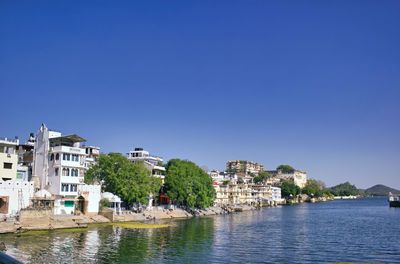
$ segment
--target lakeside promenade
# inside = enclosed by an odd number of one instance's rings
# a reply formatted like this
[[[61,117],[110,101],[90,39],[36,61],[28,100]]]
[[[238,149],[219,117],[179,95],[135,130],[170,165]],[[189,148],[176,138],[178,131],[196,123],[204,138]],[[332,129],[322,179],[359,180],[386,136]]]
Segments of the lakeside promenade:
[[[260,206],[244,205],[234,205],[216,206],[204,209],[184,209],[176,206],[172,209],[156,208],[139,212],[127,211],[123,211],[116,213],[111,210],[106,209],[98,214],[90,216],[86,215],[53,215],[49,214],[45,215],[40,215],[33,210],[22,210],[21,219],[14,219],[14,221],[9,220],[1,222],[0,227],[0,234],[11,233],[21,233],[29,231],[64,229],[87,228],[89,224],[112,223],[134,222],[145,223],[150,223],[156,220],[199,217],[217,215],[238,213],[253,210],[280,205],[293,205],[305,203],[314,203],[331,201],[334,199],[327,199],[323,197],[307,199],[299,199],[300,197],[296,199],[286,200],[278,204]]]

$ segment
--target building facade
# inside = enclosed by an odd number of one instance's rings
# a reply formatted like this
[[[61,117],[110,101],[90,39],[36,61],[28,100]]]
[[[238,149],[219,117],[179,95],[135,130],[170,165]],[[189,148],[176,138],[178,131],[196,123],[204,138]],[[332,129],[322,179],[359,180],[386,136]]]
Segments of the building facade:
[[[253,175],[255,176],[259,174],[259,172],[260,172],[264,170],[264,166],[255,162],[251,161],[237,160],[231,160],[233,161],[228,161],[226,165],[226,168],[228,172],[233,172],[239,174],[249,175]]]
[[[84,192],[90,192],[87,190],[83,190],[86,158],[87,154],[85,148],[80,147],[80,143],[86,140],[75,134],[71,135],[62,136],[60,132],[51,131],[43,124],[38,131],[35,142],[34,152],[33,175],[36,190],[48,190],[54,197],[54,214],[71,214],[77,211],[84,213],[88,213],[88,208],[93,208],[88,205],[90,197],[89,194],[87,196],[81,195],[80,190]]]
[[[241,184],[220,184],[218,185],[214,185],[216,192],[216,196],[215,205],[244,205],[242,204],[251,205],[260,205],[271,204],[275,202],[281,202],[280,193],[280,187],[273,187],[270,185]]]
[[[292,180],[295,184],[301,188],[304,188],[307,182],[307,174],[308,173],[297,170],[295,170],[291,172],[287,172],[280,170],[276,170],[278,171],[273,171],[269,172],[278,180],[281,181],[288,180]]]
[[[19,140],[17,138],[13,140],[9,140],[6,138],[2,139],[0,139],[0,181],[9,181],[9,180],[13,181],[16,179],[17,173],[18,160],[18,156],[16,152],[16,149],[19,144]]]
[[[33,182],[29,182],[13,181],[9,180],[7,181],[0,181],[0,214],[11,215],[16,215],[20,210],[30,206],[31,204],[31,199],[34,194]]]

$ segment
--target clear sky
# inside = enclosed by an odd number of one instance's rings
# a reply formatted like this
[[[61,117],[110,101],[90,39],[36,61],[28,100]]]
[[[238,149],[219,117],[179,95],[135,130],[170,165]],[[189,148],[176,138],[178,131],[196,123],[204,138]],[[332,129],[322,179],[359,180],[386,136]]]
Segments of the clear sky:
[[[361,189],[379,183],[400,189],[400,1],[246,1],[0,1],[0,109],[2,118],[0,137],[15,137],[26,140],[30,132],[36,132],[42,123],[65,134],[77,133],[91,144],[100,146],[103,152],[127,152],[133,147],[142,147],[166,159],[175,158],[188,159],[212,169],[224,169],[227,160],[238,159],[251,160],[264,164],[267,169],[273,169],[282,164],[289,164],[298,169],[308,171],[308,176],[322,180],[329,186],[349,180]]]

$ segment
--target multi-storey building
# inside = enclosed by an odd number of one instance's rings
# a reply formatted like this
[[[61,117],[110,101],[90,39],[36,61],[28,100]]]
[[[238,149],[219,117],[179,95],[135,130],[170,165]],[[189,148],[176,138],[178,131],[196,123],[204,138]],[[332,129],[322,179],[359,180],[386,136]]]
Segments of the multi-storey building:
[[[38,131],[35,143],[34,154],[33,177],[36,181],[36,190],[41,189],[45,189],[51,192],[55,196],[54,209],[54,214],[70,214],[75,212],[75,209],[82,210],[86,208],[92,208],[91,204],[86,204],[94,201],[85,200],[85,197],[78,197],[81,187],[79,186],[84,184],[85,163],[87,154],[86,149],[80,147],[80,143],[86,140],[75,134],[71,135],[62,136],[60,132],[51,131],[43,124]],[[100,188],[92,188],[92,191],[100,191]],[[90,189],[84,190],[88,197]]]
[[[226,168],[228,172],[232,172],[240,174],[249,175],[258,175],[259,173],[260,172],[264,170],[264,166],[255,162],[251,161],[237,160],[231,160],[233,161],[228,161],[226,165]]]
[[[96,161],[100,154],[100,148],[95,146],[85,146],[85,145],[81,147],[85,149],[85,155],[86,155],[85,159],[85,163],[84,165],[86,169],[90,168],[92,165],[96,163]]]
[[[269,185],[261,185],[239,184],[221,184],[217,185],[213,185],[216,191],[215,205],[238,205],[242,204],[253,205],[262,205],[269,204],[277,202],[282,202],[280,195],[280,187],[273,187]]]
[[[139,161],[143,162],[144,166],[150,170],[151,170],[152,174],[152,176],[156,177],[161,178],[162,182],[162,184],[164,183],[165,173],[165,168],[161,165],[163,161],[164,160],[160,157],[150,155],[148,151],[146,151],[142,148],[134,148],[136,149],[130,151],[127,155],[129,160],[131,160],[131,162],[135,162]]]
[[[17,138],[13,140],[9,140],[6,138],[2,139],[0,139],[0,180],[2,181],[6,181],[10,180],[14,181],[16,179],[17,171],[18,160],[18,156],[16,152],[16,149],[19,144],[19,140]]]
[[[33,153],[35,139],[34,137],[34,133],[30,133],[29,139],[25,143],[21,144],[18,145],[16,150],[18,155],[18,163],[16,180],[23,181],[28,181],[31,179],[32,175]]]

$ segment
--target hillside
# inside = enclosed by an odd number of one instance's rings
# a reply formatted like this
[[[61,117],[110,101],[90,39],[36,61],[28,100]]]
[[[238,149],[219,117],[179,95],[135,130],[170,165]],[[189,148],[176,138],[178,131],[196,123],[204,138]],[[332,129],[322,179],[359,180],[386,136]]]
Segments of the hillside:
[[[339,184],[328,189],[333,195],[338,196],[345,196],[354,195],[358,195],[360,194],[360,190],[357,189],[356,186],[348,182],[344,182],[346,183]]]
[[[395,195],[400,195],[400,190],[394,189],[384,185],[380,184],[373,186],[365,190],[365,194],[370,195],[387,196],[389,192],[390,192]]]

